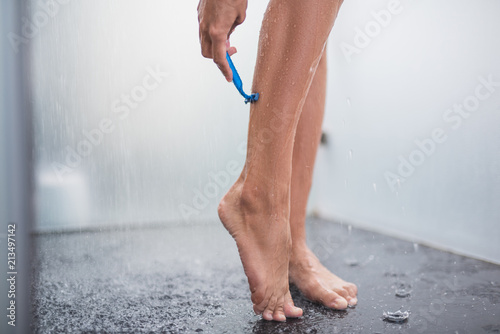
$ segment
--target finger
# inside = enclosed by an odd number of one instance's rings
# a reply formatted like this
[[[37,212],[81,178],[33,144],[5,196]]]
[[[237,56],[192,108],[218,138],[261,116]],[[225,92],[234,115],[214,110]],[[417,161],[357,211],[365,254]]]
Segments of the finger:
[[[212,44],[210,36],[200,29],[200,36],[201,52],[203,57],[208,58],[212,58]]]
[[[237,49],[235,47],[230,47],[227,51],[231,57],[233,55],[238,52],[237,51]]]
[[[226,39],[220,35],[216,37],[212,36],[212,51],[213,59],[225,77],[228,82],[232,82],[232,72],[226,59],[226,47],[225,43]]]
[[[228,38],[226,41],[226,50],[230,56],[231,56],[237,52],[237,49],[235,47],[231,47],[230,42],[230,41]]]
[[[201,52],[203,57],[211,59],[213,58],[212,49],[212,43],[210,42],[204,41],[201,46]]]

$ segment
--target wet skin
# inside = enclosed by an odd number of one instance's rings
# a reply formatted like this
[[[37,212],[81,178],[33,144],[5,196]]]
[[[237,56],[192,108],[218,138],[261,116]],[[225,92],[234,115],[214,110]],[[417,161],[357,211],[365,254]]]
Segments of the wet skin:
[[[255,312],[267,320],[285,321],[287,317],[298,317],[302,315],[302,310],[294,306],[289,290],[289,280],[298,286],[305,296],[330,308],[345,309],[348,304],[355,305],[357,290],[355,285],[344,281],[327,270],[307,247],[305,240],[305,215],[308,196],[312,180],[312,172],[321,130],[324,109],[326,78],[326,57],[324,53],[325,44],[341,4],[342,0],[271,0],[264,17],[260,34],[259,47],[252,92],[260,92],[259,102],[251,104],[246,161],[241,175],[221,201],[218,212],[223,224],[235,240],[249,284]],[[226,43],[233,29],[244,21],[247,2],[242,0],[202,0],[199,5],[200,37],[203,55],[214,60],[228,81],[232,75],[225,59],[226,49],[231,55],[237,50]]]

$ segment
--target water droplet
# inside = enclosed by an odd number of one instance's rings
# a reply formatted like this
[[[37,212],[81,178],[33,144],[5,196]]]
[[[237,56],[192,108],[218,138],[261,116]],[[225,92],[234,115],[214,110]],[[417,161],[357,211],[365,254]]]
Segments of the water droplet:
[[[350,235],[352,231],[352,226],[350,225],[348,225],[348,234]]]
[[[414,251],[417,252],[418,252],[419,246],[419,244],[417,243],[413,243]]]
[[[350,98],[347,98],[347,104],[350,109],[352,107]]]
[[[409,317],[410,313],[409,311],[405,311],[403,312],[399,310],[395,312],[383,312],[384,321],[385,320],[391,322],[400,323],[406,321]]]
[[[398,297],[403,298],[407,297],[411,295],[411,290],[407,290],[404,286],[395,291],[395,295]]]
[[[350,257],[352,258],[348,258],[344,260],[344,263],[349,266],[354,267],[359,265],[359,261],[357,259]]]
[[[347,179],[345,179],[344,183],[345,185],[346,190],[348,187],[348,183]]]
[[[349,150],[348,155],[349,156],[349,160],[352,160],[353,152],[352,150]]]
[[[376,183],[373,183],[373,187],[375,192],[377,192],[377,187]]]

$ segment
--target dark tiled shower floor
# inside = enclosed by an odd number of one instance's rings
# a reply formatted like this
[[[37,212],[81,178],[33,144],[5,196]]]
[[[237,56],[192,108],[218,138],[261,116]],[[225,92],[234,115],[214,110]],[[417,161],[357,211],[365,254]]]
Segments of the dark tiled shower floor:
[[[219,224],[162,228],[147,228],[135,230],[38,235],[34,303],[34,331],[41,333],[94,332],[239,333],[500,333],[500,267],[495,265],[413,244],[386,236],[311,218],[308,228],[310,245],[326,266],[347,280],[357,283],[359,290],[359,305],[346,311],[334,311],[306,301],[293,286],[292,293],[296,304],[304,309],[304,317],[283,323],[265,322],[253,314],[246,281],[234,242]],[[412,311],[409,320],[401,325],[382,321],[383,311],[395,311],[399,309]],[[411,295],[405,298],[395,297],[395,291],[402,286],[411,290]]]

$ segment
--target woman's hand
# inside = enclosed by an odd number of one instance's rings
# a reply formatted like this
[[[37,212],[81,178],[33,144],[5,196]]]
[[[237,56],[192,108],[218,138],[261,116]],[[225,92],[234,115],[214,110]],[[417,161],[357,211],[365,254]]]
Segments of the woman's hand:
[[[232,72],[226,59],[226,50],[231,55],[236,53],[236,48],[230,46],[229,41],[229,37],[237,25],[241,24],[246,18],[247,0],[200,0],[198,7],[199,35],[201,45],[202,55],[207,58],[212,58],[225,77],[227,81],[232,82]]]

